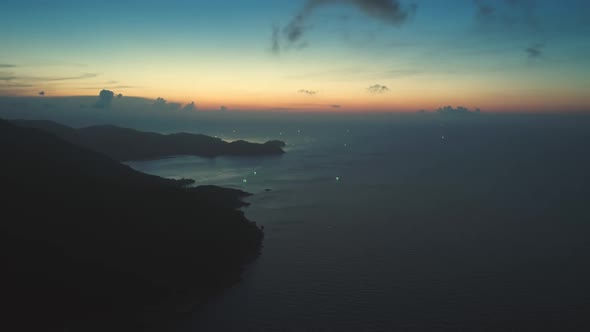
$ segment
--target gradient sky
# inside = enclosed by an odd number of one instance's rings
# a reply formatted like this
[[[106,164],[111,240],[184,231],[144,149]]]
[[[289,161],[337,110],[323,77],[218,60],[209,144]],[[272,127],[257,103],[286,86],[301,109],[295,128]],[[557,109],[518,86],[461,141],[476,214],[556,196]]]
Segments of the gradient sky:
[[[397,2],[352,0],[316,1],[312,10],[304,11],[312,1],[223,0],[111,1],[90,2],[56,0],[50,1],[4,0],[0,6],[0,95],[35,95],[44,90],[47,96],[96,95],[103,87],[128,96],[157,97],[183,103],[194,101],[199,109],[218,109],[222,104],[234,109],[257,110],[412,111],[457,105],[489,111],[569,111],[590,110],[590,2],[586,0],[537,1],[533,0],[400,0],[402,16],[392,16],[371,5]],[[290,26],[299,14],[305,15],[300,24],[302,35],[291,42],[287,35]]]

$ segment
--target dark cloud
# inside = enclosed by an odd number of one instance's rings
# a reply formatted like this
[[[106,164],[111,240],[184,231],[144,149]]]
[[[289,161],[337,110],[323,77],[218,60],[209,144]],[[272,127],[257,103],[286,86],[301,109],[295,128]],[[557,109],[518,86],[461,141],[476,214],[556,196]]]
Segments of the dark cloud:
[[[45,92],[43,91],[41,91],[37,94],[40,96],[45,96]]]
[[[538,58],[542,56],[543,54],[543,49],[544,45],[542,44],[536,44],[532,46],[525,49],[525,51],[527,54],[529,58]]]
[[[276,26],[273,26],[272,34],[271,39],[271,51],[275,54],[279,54],[281,49],[280,46],[280,27]]]
[[[225,106],[220,106],[220,111],[226,111],[229,109]]]
[[[390,89],[386,86],[378,84],[374,84],[376,85],[371,86],[368,88],[367,89],[370,93],[375,94],[382,94],[390,91]]]
[[[154,105],[158,106],[162,106],[166,104],[167,102],[168,101],[163,98],[159,97],[154,101]]]
[[[335,104],[333,105],[332,105],[329,107],[336,108],[341,108],[341,105]]]
[[[110,108],[112,101],[114,97],[114,92],[109,90],[104,89],[100,91],[99,96],[99,100],[96,102],[95,107],[98,108]]]
[[[473,0],[473,2],[476,7],[476,19],[483,23],[490,24],[509,25],[507,26],[522,25],[537,29],[536,7],[536,0]]]
[[[185,105],[182,109],[184,111],[194,111],[196,110],[196,106],[194,101],[190,103]]]
[[[474,114],[478,114],[482,111],[478,108],[473,109],[475,110],[469,110],[469,109],[462,106],[459,106],[455,108],[451,106],[446,106],[440,108],[436,110],[437,113],[443,115],[461,115]]]
[[[496,9],[492,5],[480,0],[474,0],[474,3],[477,9],[476,14],[476,18],[480,20],[485,20],[489,19],[495,15]]]
[[[294,43],[298,41],[303,35],[306,28],[305,24],[306,16],[301,15],[297,15],[284,29],[285,36],[290,43]]]
[[[316,95],[318,92],[319,91],[311,90],[302,89],[298,91],[301,94],[305,94],[311,96]]]
[[[117,100],[118,99],[120,99],[124,96],[120,93],[116,95]]]
[[[299,44],[308,28],[308,20],[317,8],[324,6],[348,5],[353,7],[362,13],[372,18],[393,26],[398,26],[406,22],[413,14],[417,10],[417,5],[403,6],[399,0],[308,0],[300,11],[282,30],[288,43],[294,45],[298,48],[306,43]],[[279,29],[273,29],[272,48],[275,51],[280,51],[279,38]]]
[[[508,32],[511,36],[516,35],[522,35],[527,37],[540,38],[541,30],[542,18],[537,15],[537,0],[472,0],[476,8],[476,21],[481,25],[482,31],[489,33],[500,33],[503,38]],[[529,58],[535,58],[542,55],[541,45],[537,45],[525,49]]]
[[[0,64],[0,68],[12,68],[16,67],[16,65],[8,64]]]
[[[169,110],[173,111],[181,109],[182,105],[183,104],[177,103],[173,103],[175,102],[169,103],[166,99],[159,97],[153,101],[153,105],[155,109],[162,110]]]

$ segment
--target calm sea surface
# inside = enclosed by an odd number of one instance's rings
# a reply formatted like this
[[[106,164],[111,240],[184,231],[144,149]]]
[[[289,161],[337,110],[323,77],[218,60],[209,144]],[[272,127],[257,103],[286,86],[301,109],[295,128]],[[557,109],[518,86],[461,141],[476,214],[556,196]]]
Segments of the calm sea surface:
[[[213,184],[247,190],[255,195],[248,198],[247,217],[266,227],[263,254],[247,268],[241,281],[183,323],[180,331],[584,331],[590,326],[590,232],[588,174],[590,168],[588,128],[576,123],[557,124],[553,121],[513,123],[478,121],[474,123],[435,121],[424,123],[384,123],[377,121],[344,121],[336,123],[278,125],[265,130],[218,129],[207,133],[230,139],[242,138],[253,141],[281,139],[289,143],[284,156],[256,158],[214,158],[182,157],[153,161],[128,163],[135,169],[160,176],[193,178],[200,184]]]

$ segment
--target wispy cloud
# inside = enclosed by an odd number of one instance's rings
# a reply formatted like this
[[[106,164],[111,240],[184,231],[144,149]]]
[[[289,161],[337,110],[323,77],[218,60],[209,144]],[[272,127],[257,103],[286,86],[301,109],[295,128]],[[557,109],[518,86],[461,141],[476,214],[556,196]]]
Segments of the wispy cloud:
[[[399,26],[406,22],[415,12],[417,8],[415,4],[407,6],[402,5],[399,0],[308,0],[298,14],[294,16],[288,24],[281,29],[274,26],[271,40],[273,52],[277,53],[281,50],[280,41],[280,33],[282,32],[286,40],[287,48],[296,47],[294,48],[302,48],[302,45],[308,46],[302,40],[308,29],[308,23],[312,15],[319,7],[328,6],[337,6],[346,5],[351,6],[360,12],[371,18],[392,26]]]
[[[391,90],[386,86],[378,84],[376,84],[367,88],[368,92],[372,94],[383,94],[388,92]]]
[[[383,73],[383,77],[392,78],[397,78],[411,76],[419,75],[424,73],[425,71],[424,70],[410,69],[393,69],[395,70],[390,70]]]
[[[542,56],[543,54],[543,49],[544,45],[539,43],[536,44],[531,46],[525,49],[525,51],[527,54],[529,58],[538,58]]]
[[[16,65],[10,64],[0,64],[0,68],[12,68],[16,67]]]
[[[86,90],[100,90],[104,88],[113,89],[130,89],[139,88],[140,86],[123,85],[111,86],[103,86],[91,85],[89,86],[77,87],[77,89]]]
[[[80,89],[84,89],[84,80],[90,79],[99,76],[95,73],[83,73],[78,75],[64,76],[43,76],[23,75],[16,72],[8,71],[0,71],[0,87],[3,91],[2,94],[9,95],[14,92],[25,93],[32,93],[31,89],[35,88],[39,89],[43,88],[54,87],[65,84],[72,85],[76,85],[73,87]],[[8,67],[4,66],[4,68],[11,68],[13,67]],[[97,87],[93,87],[92,89],[97,89]]]
[[[18,77],[13,74],[14,73],[6,72],[0,72],[0,81],[12,81],[18,79]]]
[[[537,4],[535,0],[473,0],[473,2],[476,7],[476,19],[482,23],[509,26],[522,25],[531,28],[537,28],[538,20],[536,13]]]
[[[95,73],[84,73],[79,75],[73,76],[53,76],[41,77],[35,76],[17,75],[11,72],[0,72],[0,80],[9,81],[14,81],[19,80],[17,81],[36,82],[51,82],[73,80],[79,80],[97,77],[99,75]]]
[[[98,76],[98,74],[94,73],[84,73],[77,76],[57,77],[37,78],[38,80],[43,81],[43,80],[48,81],[58,81],[75,80],[93,78]]]
[[[19,88],[32,87],[34,86],[30,84],[26,84],[14,83],[15,84],[10,83],[0,83],[0,87],[7,88]]]
[[[307,95],[312,96],[317,94],[318,92],[319,91],[312,90],[300,89],[298,92],[298,93]]]
[[[525,39],[542,39],[543,29],[543,24],[546,19],[538,15],[537,10],[537,0],[471,0],[476,7],[475,17],[480,26],[482,32],[489,34],[496,33],[499,38],[504,38],[509,33],[513,40],[518,36]],[[524,49],[529,58],[536,58],[542,56],[542,49],[543,45],[539,44]]]

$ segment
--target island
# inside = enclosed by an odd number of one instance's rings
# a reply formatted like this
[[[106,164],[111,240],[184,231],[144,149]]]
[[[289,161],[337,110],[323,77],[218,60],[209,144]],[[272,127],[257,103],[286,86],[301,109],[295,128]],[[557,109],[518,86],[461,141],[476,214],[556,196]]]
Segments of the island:
[[[0,289],[4,318],[0,326],[5,331],[11,326],[19,326],[22,330],[65,331],[148,331],[157,326],[164,325],[177,315],[203,303],[221,290],[239,280],[243,266],[258,255],[263,238],[263,229],[247,219],[239,208],[245,204],[241,199],[249,194],[243,191],[212,186],[186,187],[191,181],[166,179],[138,172],[105,155],[68,142],[56,135],[32,128],[25,128],[0,120],[0,173],[2,205],[0,223],[0,250],[2,262]]]
[[[118,161],[132,161],[156,159],[174,156],[189,155],[205,157],[230,156],[263,156],[280,155],[284,153],[285,142],[274,140],[262,144],[247,142],[242,140],[227,142],[221,139],[200,134],[178,133],[166,135],[157,133],[141,131],[109,125],[92,126],[78,129],[70,127],[50,121],[40,120],[11,120],[13,124],[24,127],[36,128],[53,134],[71,143],[103,154]]]

